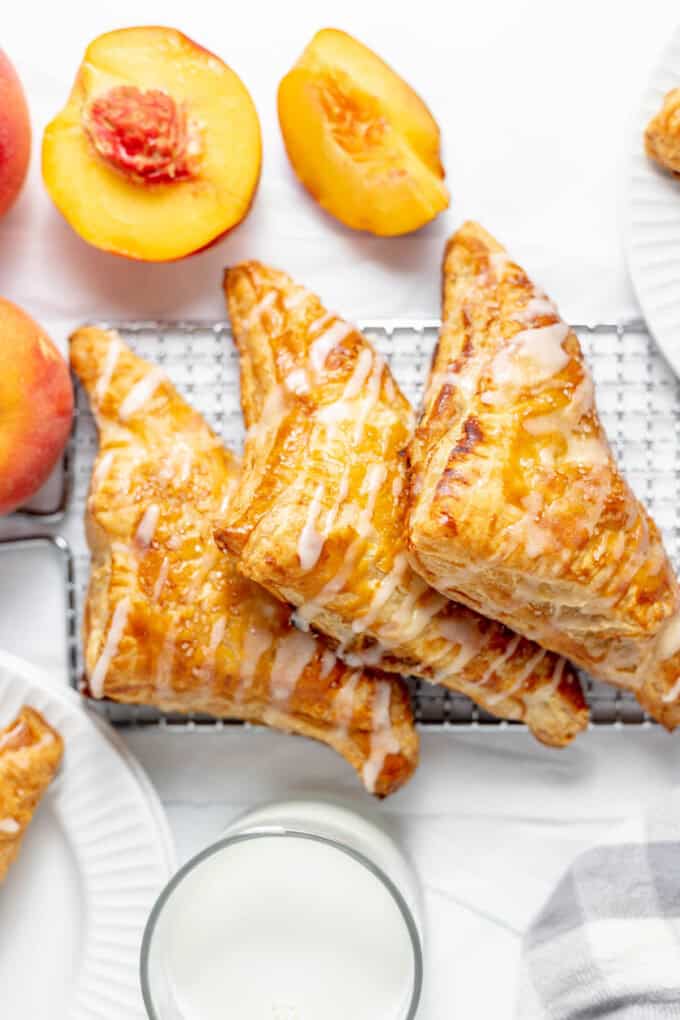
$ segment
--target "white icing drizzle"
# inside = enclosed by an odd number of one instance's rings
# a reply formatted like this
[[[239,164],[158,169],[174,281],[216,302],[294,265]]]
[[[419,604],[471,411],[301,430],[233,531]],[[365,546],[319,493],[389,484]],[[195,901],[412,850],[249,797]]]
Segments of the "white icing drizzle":
[[[319,484],[309,505],[306,520],[298,540],[297,550],[302,570],[306,572],[312,569],[317,563],[323,548],[325,537],[317,529],[316,524],[322,506],[324,491],[324,484]]]
[[[583,436],[574,433],[582,418],[592,410],[594,405],[593,386],[590,376],[586,374],[574,390],[571,398],[565,407],[550,413],[523,419],[523,428],[532,435],[547,435],[553,433],[561,435],[567,444],[564,460],[579,462],[594,466],[603,466],[609,462],[610,457],[607,443],[601,436],[595,435]]]
[[[660,661],[665,661],[675,656],[680,649],[680,613],[676,613],[674,616],[667,620],[662,629],[658,641],[658,656]]]
[[[152,594],[152,600],[154,603],[158,603],[162,591],[167,580],[169,568],[169,562],[167,557],[164,557],[162,561]]]
[[[545,297],[534,296],[530,299],[525,307],[515,313],[513,317],[515,321],[524,324],[530,324],[540,317],[558,316],[557,308],[549,298]]]
[[[316,374],[319,375],[323,370],[325,363],[330,352],[348,336],[354,332],[354,327],[341,320],[337,320],[319,335],[309,347],[309,360]]]
[[[191,602],[198,596],[203,585],[207,577],[217,562],[220,556],[219,550],[215,547],[210,547],[202,556],[196,567],[192,582],[187,592],[187,601]]]
[[[408,567],[408,560],[405,552],[401,552],[396,555],[391,571],[385,575],[377,586],[365,615],[353,621],[352,630],[356,633],[361,633],[373,624],[381,610],[397,589]]]
[[[318,612],[332,597],[343,589],[363,548],[372,527],[372,520],[378,494],[388,472],[384,464],[373,464],[367,470],[361,490],[367,495],[366,505],[359,513],[354,525],[356,534],[348,550],[343,563],[338,573],[328,581],[314,599],[298,607],[297,617],[309,623]]]
[[[486,635],[482,633],[477,624],[469,616],[459,617],[448,616],[437,622],[440,634],[455,646],[459,646],[455,657],[444,667],[443,672],[447,674],[456,673],[460,671],[482,651],[490,639],[490,632]]]
[[[305,302],[310,295],[310,292],[304,288],[298,288],[290,295],[284,299],[284,307],[288,310],[292,310]]]
[[[8,745],[26,729],[27,729],[26,724],[23,719],[19,719],[12,727],[12,728],[0,736],[0,750],[1,750]]]
[[[240,671],[241,685],[238,692],[238,697],[242,696],[246,687],[251,684],[261,657],[272,646],[273,636],[271,632],[263,628],[251,626],[246,632],[242,649]]]
[[[510,257],[507,252],[503,251],[498,252],[493,252],[489,254],[488,259],[489,263],[499,281],[502,277],[507,266],[510,261]]]
[[[377,667],[382,661],[384,655],[389,649],[378,643],[370,647],[346,654],[343,648],[339,649],[339,653],[346,664],[352,668]]]
[[[347,679],[345,683],[336,694],[333,703],[333,712],[337,725],[338,735],[342,737],[346,737],[353,718],[356,689],[361,676],[361,672],[354,672]]]
[[[249,325],[252,326],[259,320],[261,313],[270,307],[275,303],[277,295],[277,291],[271,290],[257,303],[253,307],[249,316]]]
[[[449,600],[437,592],[431,591],[423,602],[416,606],[409,621],[402,631],[399,637],[400,643],[410,642],[420,635],[434,616],[442,610]]]
[[[97,459],[96,465],[92,475],[91,488],[93,489],[103,483],[111,468],[114,460],[115,454],[114,450],[108,450]]]
[[[128,598],[124,598],[117,605],[114,611],[106,640],[101,654],[92,672],[89,683],[91,693],[94,698],[101,699],[104,695],[104,687],[106,676],[112,660],[117,653],[119,644],[126,625],[131,602]]]
[[[310,391],[309,379],[305,370],[301,368],[293,371],[284,379],[284,384],[288,390],[297,395],[304,395]]]
[[[368,758],[363,767],[362,776],[367,790],[371,793],[375,792],[377,781],[384,767],[386,759],[389,754],[397,754],[400,750],[400,746],[393,729],[390,710],[391,706],[392,686],[390,682],[384,681],[377,684],[373,708],[373,724],[370,743],[370,750]]]
[[[152,504],[147,508],[142,517],[135,535],[135,542],[144,552],[148,549],[152,543],[160,516],[160,509],[158,505]]]
[[[539,649],[527,662],[523,669],[519,670],[511,686],[505,690],[499,692],[488,696],[488,705],[494,705],[518,692],[525,682],[539,664],[545,657],[547,653],[545,649]]]
[[[121,349],[121,342],[119,336],[115,335],[111,335],[101,375],[97,383],[95,390],[95,399],[100,406],[109,389],[115,368]]]
[[[334,426],[352,415],[352,403],[361,392],[369,376],[373,362],[373,354],[369,348],[363,348],[358,358],[352,375],[348,381],[340,398],[319,410],[317,420],[321,423],[328,426]]]
[[[562,346],[570,331],[568,326],[561,321],[550,325],[520,331],[508,341],[507,346],[500,350],[491,363],[491,374],[494,381],[501,389],[506,386],[520,387],[537,384],[553,377],[563,370],[569,362],[570,356]],[[485,403],[491,402],[488,392],[485,396]]]
[[[233,476],[227,483],[218,510],[218,518],[225,514],[230,502],[231,498],[238,486],[238,476]]]
[[[10,817],[0,819],[0,834],[9,835],[16,835],[20,830],[20,826],[16,819]]]
[[[557,661],[550,685],[549,686],[546,691],[546,700],[552,697],[558,689],[561,683],[563,674],[566,664],[566,660],[561,656]]]
[[[407,625],[412,616],[413,608],[421,596],[427,591],[429,586],[417,575],[412,574],[406,595],[390,620],[380,630],[381,639],[397,639],[403,627]]]
[[[161,368],[155,367],[150,371],[136,384],[131,389],[122,403],[119,410],[119,417],[121,421],[125,422],[134,414],[139,411],[152,396],[158,387],[166,378],[165,374]]]
[[[313,659],[318,647],[315,639],[300,631],[294,631],[281,639],[276,650],[271,672],[270,683],[271,694],[274,701],[280,705],[287,705],[295,690],[297,684],[309,662]]]
[[[333,669],[337,662],[337,657],[332,650],[326,648],[322,653],[320,667],[320,675],[322,679],[326,679]]]
[[[499,669],[510,659],[515,652],[521,640],[521,635],[515,635],[508,643],[504,652],[495,657],[489,665],[478,682],[479,687],[487,684],[493,674],[498,674]]]
[[[202,668],[202,674],[205,685],[211,685],[214,679],[215,673],[216,658],[218,649],[223,640],[227,622],[226,617],[219,617],[214,623],[212,627],[208,646]]]

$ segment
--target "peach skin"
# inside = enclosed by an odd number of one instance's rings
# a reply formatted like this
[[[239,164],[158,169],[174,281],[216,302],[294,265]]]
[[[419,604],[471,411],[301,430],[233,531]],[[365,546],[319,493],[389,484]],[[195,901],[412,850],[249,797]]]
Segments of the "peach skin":
[[[0,50],[0,217],[10,208],[19,194],[25,178],[30,158],[31,136],[29,113],[24,93],[19,79],[13,66],[5,54]]]
[[[27,314],[11,302],[0,299],[0,515],[8,513],[27,501],[47,479],[62,453],[69,436],[73,412],[73,391],[68,367],[59,352],[42,330]]]

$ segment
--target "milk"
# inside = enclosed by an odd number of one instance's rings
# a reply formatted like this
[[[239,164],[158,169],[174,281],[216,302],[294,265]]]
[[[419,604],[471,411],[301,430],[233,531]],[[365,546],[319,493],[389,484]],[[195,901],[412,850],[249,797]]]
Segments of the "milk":
[[[404,883],[405,898],[413,903],[414,889],[407,866],[390,840],[375,827],[348,812],[325,805],[307,806],[285,805],[289,828],[280,826],[281,806],[250,816],[230,831],[230,841],[205,852],[204,858],[179,881],[161,909],[151,940],[149,972],[154,1007],[160,1020],[406,1020],[420,980],[418,938],[408,908],[366,864],[339,847],[303,831],[324,828],[352,850],[372,851],[372,859]],[[292,819],[297,819],[297,833],[290,831]]]

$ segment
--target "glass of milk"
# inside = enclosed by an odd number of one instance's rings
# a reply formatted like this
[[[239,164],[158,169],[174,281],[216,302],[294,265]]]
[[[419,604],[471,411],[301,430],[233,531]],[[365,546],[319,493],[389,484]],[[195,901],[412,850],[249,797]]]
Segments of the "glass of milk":
[[[264,807],[235,822],[219,840],[189,861],[164,889],[149,918],[142,945],[141,972],[143,996],[150,1020],[315,1020],[414,1020],[420,999],[422,972],[419,893],[412,871],[393,841],[377,825],[346,809],[320,802],[293,801]]]

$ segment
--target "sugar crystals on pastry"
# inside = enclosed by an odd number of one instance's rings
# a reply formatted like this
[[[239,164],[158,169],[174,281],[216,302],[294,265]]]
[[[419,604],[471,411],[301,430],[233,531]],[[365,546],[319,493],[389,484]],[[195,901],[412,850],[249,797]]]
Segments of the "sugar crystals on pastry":
[[[413,415],[383,359],[356,329],[326,311],[315,296],[295,284],[287,275],[253,262],[228,270],[225,283],[231,321],[241,357],[242,402],[248,431],[242,482],[216,532],[219,545],[239,557],[239,570],[297,608],[296,621],[331,636],[347,662],[371,662],[383,669],[420,676],[468,694],[483,707],[503,718],[525,720],[539,739],[554,745],[566,744],[586,723],[587,715],[580,688],[569,665],[506,628],[442,597],[419,578],[408,563],[405,544],[406,466],[403,452],[412,432]]]
[[[412,472],[409,541],[413,566],[440,592],[478,608],[586,668],[594,676],[634,691],[645,709],[670,727],[680,722],[680,628],[678,587],[656,526],[619,473],[597,413],[592,380],[575,333],[560,318],[554,303],[536,287],[496,240],[477,224],[467,223],[452,237],[445,253],[442,326],[426,394],[423,416],[410,447]]]
[[[383,796],[404,784],[417,763],[417,742],[407,690],[402,682],[344,666],[324,643],[291,627],[288,609],[237,572],[233,559],[219,552],[212,538],[213,520],[222,513],[238,480],[239,463],[196,412],[180,397],[163,372],[133,354],[115,333],[89,327],[77,331],[71,339],[71,361],[87,391],[99,426],[101,446],[93,474],[85,521],[93,562],[84,623],[85,661],[90,695],[157,707],[167,711],[194,712],[247,720],[314,737],[332,746],[358,770],[369,790]]]
[[[5,878],[10,866],[16,858],[27,828],[39,803],[57,772],[63,753],[63,742],[61,736],[51,727],[37,710],[25,706],[10,724],[0,731],[0,884]]]
[[[662,107],[647,125],[644,136],[645,149],[648,156],[676,176],[680,176],[680,88],[675,88],[667,93],[664,99]]]

